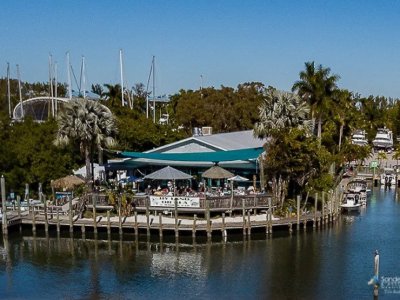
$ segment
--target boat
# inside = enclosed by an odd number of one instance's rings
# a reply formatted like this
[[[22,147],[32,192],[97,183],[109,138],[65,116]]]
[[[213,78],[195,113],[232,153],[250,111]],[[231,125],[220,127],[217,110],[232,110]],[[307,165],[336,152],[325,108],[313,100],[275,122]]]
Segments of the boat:
[[[379,129],[374,140],[372,141],[373,145],[376,150],[381,150],[381,149],[386,151],[389,150],[389,151],[393,149],[393,135],[392,131],[385,127]]]
[[[396,174],[394,169],[392,168],[384,168],[384,172],[382,173],[380,177],[380,181],[382,186],[396,186]]]
[[[360,198],[360,194],[358,193],[346,193],[344,199],[341,205],[342,210],[349,211],[356,211],[360,210],[361,205]]]
[[[353,144],[361,146],[364,146],[368,144],[368,140],[366,138],[366,134],[364,130],[356,130],[353,134],[351,139],[352,143]]]
[[[348,192],[353,194],[358,195],[359,202],[364,206],[367,204],[367,194],[371,192],[371,189],[368,188],[368,185],[366,180],[362,178],[356,178],[352,180],[347,184],[347,190]]]

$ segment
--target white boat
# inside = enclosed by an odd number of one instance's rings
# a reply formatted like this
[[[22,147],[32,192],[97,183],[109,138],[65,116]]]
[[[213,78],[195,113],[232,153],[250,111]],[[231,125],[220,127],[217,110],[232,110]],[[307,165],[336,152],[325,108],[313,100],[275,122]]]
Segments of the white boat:
[[[343,210],[350,211],[355,211],[360,209],[361,205],[360,199],[360,195],[357,193],[347,193],[349,194],[345,194],[345,196],[342,205],[341,203],[341,207]]]
[[[392,150],[393,146],[393,134],[387,127],[378,129],[378,131],[375,138],[372,142],[375,149]]]
[[[347,190],[348,192],[358,196],[359,201],[363,206],[367,204],[367,194],[372,190],[368,189],[368,185],[366,180],[361,178],[355,178],[354,180],[350,181],[347,185]]]
[[[396,174],[393,168],[384,168],[384,172],[382,173],[380,177],[380,181],[382,186],[396,186]]]
[[[353,144],[357,145],[364,146],[368,144],[368,140],[366,138],[366,134],[364,130],[356,130],[353,134],[351,139],[352,143]]]

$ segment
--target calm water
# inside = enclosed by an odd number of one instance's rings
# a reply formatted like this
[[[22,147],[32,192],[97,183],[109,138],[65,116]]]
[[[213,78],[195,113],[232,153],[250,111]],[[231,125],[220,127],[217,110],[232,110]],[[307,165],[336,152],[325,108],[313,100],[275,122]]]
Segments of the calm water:
[[[136,241],[132,235],[123,241],[116,239],[109,241],[105,235],[95,240],[87,232],[85,241],[79,235],[74,236],[64,235],[47,238],[39,233],[35,238],[28,232],[22,235],[14,234],[4,244],[0,256],[0,299],[190,299],[373,299],[372,287],[366,284],[373,274],[373,253],[375,249],[380,249],[380,276],[400,277],[400,206],[394,191],[376,189],[368,203],[368,207],[358,215],[344,215],[339,222],[328,229],[296,233],[290,236],[285,232],[274,232],[274,238],[264,239],[262,235],[253,235],[251,241],[243,241],[241,236],[231,237],[224,243],[217,237],[210,243],[199,240],[193,245],[191,238],[178,243],[164,238],[163,244],[157,239]],[[380,288],[379,299],[400,299],[400,294],[389,294]]]

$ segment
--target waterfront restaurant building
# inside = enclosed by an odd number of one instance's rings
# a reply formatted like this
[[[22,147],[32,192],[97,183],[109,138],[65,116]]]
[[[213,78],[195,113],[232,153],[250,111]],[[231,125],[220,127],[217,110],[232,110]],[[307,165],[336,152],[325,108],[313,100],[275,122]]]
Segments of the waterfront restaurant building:
[[[119,153],[119,159],[109,160],[105,167],[108,178],[123,173],[130,177],[136,178],[140,178],[152,172],[167,166],[171,166],[191,175],[194,177],[194,181],[200,182],[202,173],[207,169],[214,165],[218,165],[228,170],[234,174],[248,178],[251,182],[260,180],[260,170],[259,161],[260,155],[264,152],[263,147],[265,141],[254,137],[252,130],[224,133],[212,134],[209,127],[197,132],[191,137],[169,144],[144,152],[123,152]]]

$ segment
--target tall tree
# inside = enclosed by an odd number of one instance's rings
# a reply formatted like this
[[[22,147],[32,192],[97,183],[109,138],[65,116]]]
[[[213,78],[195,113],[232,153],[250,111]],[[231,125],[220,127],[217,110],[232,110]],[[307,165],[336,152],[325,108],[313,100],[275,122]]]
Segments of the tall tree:
[[[87,179],[93,178],[93,173],[90,167],[95,149],[101,150],[103,146],[112,146],[115,142],[113,137],[116,133],[116,128],[113,115],[108,108],[96,101],[84,99],[77,99],[71,101],[64,106],[64,110],[58,117],[58,129],[55,141],[55,144],[59,146],[71,143],[78,143],[85,159]]]
[[[332,95],[335,89],[337,88],[336,83],[339,79],[339,75],[330,75],[330,68],[325,68],[321,65],[315,66],[315,62],[305,62],[305,69],[299,73],[300,80],[295,82],[292,88],[292,91],[297,91],[300,96],[310,104],[312,117],[318,119],[318,131],[317,136],[321,142],[322,121],[324,117],[330,110],[332,106]]]
[[[268,142],[266,143],[267,159],[264,165],[268,167],[267,174],[271,177],[272,183],[272,190],[274,197],[283,205],[287,192],[290,175],[290,170],[293,166],[290,165],[292,147],[289,146],[293,141],[310,130],[311,123],[308,117],[309,109],[307,103],[294,94],[278,91],[272,88],[269,88],[265,91],[264,100],[259,107],[259,120],[254,127],[254,136],[261,138],[267,138]],[[294,129],[301,132],[293,135],[293,139],[289,138]]]
[[[121,100],[121,86],[118,84],[112,85],[114,84],[104,84],[104,85],[107,89],[107,90],[104,94],[105,99],[109,101],[111,106],[120,106]]]

